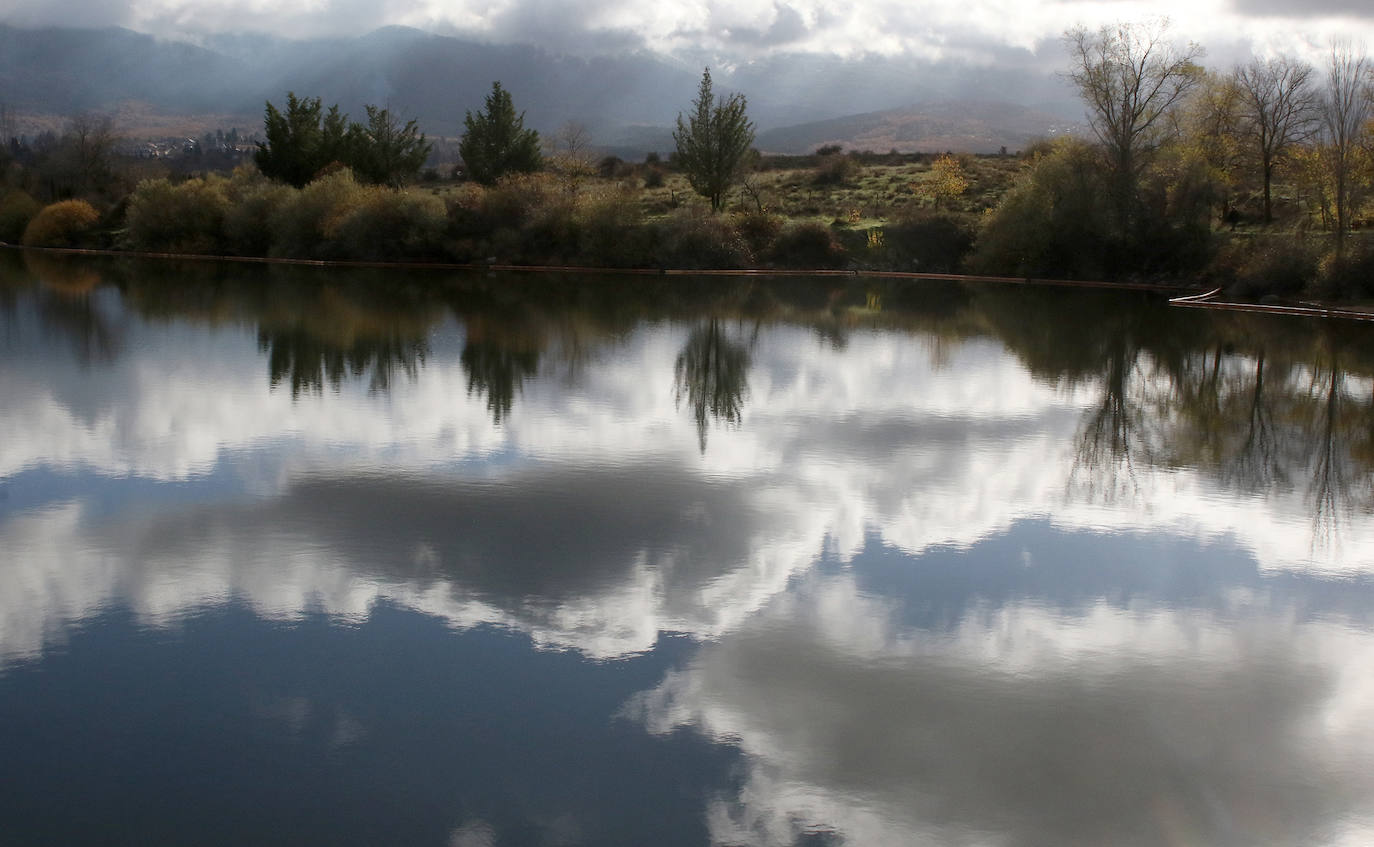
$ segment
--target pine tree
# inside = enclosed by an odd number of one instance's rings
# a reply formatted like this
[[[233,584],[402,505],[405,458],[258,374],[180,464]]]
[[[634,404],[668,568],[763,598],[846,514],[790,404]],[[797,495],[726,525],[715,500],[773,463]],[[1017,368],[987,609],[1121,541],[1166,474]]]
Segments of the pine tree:
[[[755,137],[754,125],[746,116],[746,98],[737,92],[728,98],[713,98],[712,81],[708,67],[704,72],[692,113],[686,119],[679,113],[674,139],[677,146],[677,163],[686,175],[692,188],[710,201],[713,211],[720,211],[724,205],[726,193],[742,172]]]
[[[485,109],[474,114],[469,110],[465,117],[465,132],[460,142],[459,150],[469,178],[488,186],[507,173],[538,171],[542,165],[538,132],[523,127],[524,113],[516,114],[510,93],[503,89],[499,82],[493,82],[491,93],[485,98]]]

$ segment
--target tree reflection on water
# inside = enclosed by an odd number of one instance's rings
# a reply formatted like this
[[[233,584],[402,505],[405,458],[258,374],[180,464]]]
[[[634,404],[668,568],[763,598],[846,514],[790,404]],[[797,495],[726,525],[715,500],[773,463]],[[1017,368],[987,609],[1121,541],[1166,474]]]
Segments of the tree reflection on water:
[[[467,390],[469,395],[485,396],[487,409],[491,412],[494,424],[499,425],[510,415],[516,393],[521,390],[525,380],[537,372],[539,357],[538,351],[510,348],[498,342],[470,340],[463,349],[460,360],[467,377]]]
[[[731,339],[723,332],[719,320],[712,318],[705,324],[693,330],[675,362],[675,400],[680,405],[685,398],[695,420],[700,450],[705,453],[708,429],[712,420],[728,425],[739,426],[744,401],[748,388],[749,351],[745,346]]]
[[[293,400],[306,393],[320,394],[327,385],[337,392],[345,378],[360,379],[367,376],[369,393],[384,393],[390,390],[398,372],[413,381],[423,366],[428,349],[427,339],[393,334],[356,338],[346,347],[326,341],[304,329],[295,328],[284,331],[259,330],[258,348],[267,354],[270,386],[274,389],[283,384],[289,385]]]
[[[1157,478],[1186,468],[1251,497],[1301,491],[1312,519],[1314,545],[1337,544],[1343,523],[1374,508],[1374,342],[1365,328],[1327,322],[1170,308],[1155,296],[1133,293],[834,278],[803,280],[516,279],[505,277],[375,274],[199,265],[65,262],[28,254],[0,256],[0,289],[8,313],[32,322],[86,365],[123,357],[119,308],[151,323],[185,322],[252,327],[272,388],[289,388],[293,399],[360,381],[373,393],[388,393],[403,380],[417,380],[435,354],[436,332],[448,320],[462,329],[460,363],[469,395],[483,397],[493,425],[506,425],[527,383],[559,374],[571,387],[591,378],[601,354],[646,326],[662,322],[692,326],[673,363],[674,402],[687,408],[704,454],[711,426],[738,427],[749,395],[755,340],[763,327],[803,327],[820,335],[833,355],[847,355],[844,340],[868,331],[921,340],[939,352],[990,342],[1011,353],[1033,379],[1063,391],[1081,411],[1068,451],[1066,494],[1072,501],[1143,503],[1162,491]],[[940,355],[930,365],[939,371],[960,358]],[[101,297],[101,287],[118,288],[118,296]],[[730,321],[755,328],[736,333]]]

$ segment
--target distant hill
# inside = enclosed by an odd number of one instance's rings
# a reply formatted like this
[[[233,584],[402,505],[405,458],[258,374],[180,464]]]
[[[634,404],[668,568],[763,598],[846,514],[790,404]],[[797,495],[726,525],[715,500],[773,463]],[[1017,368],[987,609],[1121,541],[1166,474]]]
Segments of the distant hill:
[[[555,54],[527,45],[491,44],[389,26],[360,37],[294,40],[265,35],[216,35],[193,45],[120,29],[21,29],[0,25],[0,105],[30,118],[30,126],[83,111],[123,111],[143,116],[147,125],[182,124],[154,116],[261,116],[265,100],[280,102],[288,90],[336,104],[357,116],[365,103],[385,105],[418,123],[431,136],[459,135],[465,111],[478,109],[495,79],[511,91],[529,126],[546,133],[573,119],[583,124],[596,144],[632,155],[668,150],[672,123],[694,98],[701,65],[643,51],[596,57]],[[781,126],[759,139],[771,150],[801,150],[834,139],[874,149],[961,146],[955,138],[977,139],[981,150],[1041,132],[1037,119],[1003,106],[991,108],[981,128],[956,113],[929,112],[923,125],[889,118],[859,132],[842,129],[855,119],[835,117],[858,111],[881,115],[903,103],[966,99],[983,90],[1022,103],[1066,104],[1062,82],[1049,73],[924,64],[912,59],[843,61],[838,58],[783,54],[715,72],[718,93],[740,90],[748,95],[750,115],[763,130]],[[999,108],[1011,117],[993,120]]]
[[[837,144],[848,150],[919,152],[955,151],[981,153],[997,152],[1004,147],[1013,153],[1037,138],[1082,131],[1082,127],[1055,115],[1003,102],[979,101],[938,103],[846,116],[760,132],[756,143],[761,151],[776,153],[807,153],[825,145]]]
[[[169,113],[262,113],[265,100],[281,101],[288,90],[339,104],[346,111],[358,115],[365,103],[383,104],[408,117],[414,116],[429,134],[457,135],[466,110],[480,108],[493,80],[501,80],[534,127],[549,131],[574,118],[593,128],[647,121],[666,121],[676,114],[676,100],[689,101],[699,73],[649,56],[631,55],[607,59],[554,56],[526,46],[480,44],[392,26],[359,38],[294,41],[263,36],[234,36],[211,39],[205,47],[165,41],[127,30],[19,29],[0,25],[0,102],[21,113],[64,116],[83,111],[111,111],[130,100]]]
[[[122,101],[137,99],[174,112],[235,111],[252,104],[245,89],[259,87],[244,81],[251,69],[214,51],[179,42],[161,42],[146,35],[116,28],[95,30],[50,28],[29,31],[0,25],[0,97],[12,110],[42,114],[69,114],[91,110],[107,110]]]

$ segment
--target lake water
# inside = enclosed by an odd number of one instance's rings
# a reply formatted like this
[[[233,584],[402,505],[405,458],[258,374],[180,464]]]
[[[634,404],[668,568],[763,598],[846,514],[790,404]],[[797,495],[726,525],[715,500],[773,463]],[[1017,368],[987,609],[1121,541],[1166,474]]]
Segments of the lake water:
[[[1366,326],[1176,309],[1149,294],[847,279],[558,278],[77,261],[0,252],[0,844],[791,845],[1371,845],[1374,835],[1374,336]]]

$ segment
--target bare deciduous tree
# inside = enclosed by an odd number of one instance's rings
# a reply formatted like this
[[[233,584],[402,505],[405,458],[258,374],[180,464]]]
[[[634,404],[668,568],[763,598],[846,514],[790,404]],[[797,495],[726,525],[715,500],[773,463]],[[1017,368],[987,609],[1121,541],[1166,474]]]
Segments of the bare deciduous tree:
[[[1094,30],[1079,26],[1066,31],[1064,36],[1075,65],[1068,75],[1087,106],[1089,124],[1104,149],[1114,181],[1115,203],[1122,229],[1129,227],[1139,176],[1151,153],[1176,132],[1176,123],[1168,119],[1202,75],[1198,62],[1203,49],[1194,43],[1181,46],[1167,38],[1169,25],[1166,18],[1140,23],[1123,23]]]
[[[1338,41],[1332,44],[1329,62],[1327,83],[1321,107],[1322,147],[1325,167],[1331,183],[1331,195],[1335,213],[1336,247],[1338,252],[1342,249],[1352,210],[1357,198],[1357,172],[1366,125],[1371,115],[1371,95],[1370,91],[1371,63],[1362,45],[1357,47],[1349,42]]]
[[[84,194],[101,189],[108,183],[112,175],[114,150],[117,139],[112,118],[107,115],[80,113],[71,118],[61,141],[62,155],[75,193]]]
[[[1233,75],[1239,92],[1242,112],[1241,133],[1258,155],[1263,185],[1263,216],[1265,224],[1272,222],[1271,184],[1275,163],[1289,146],[1309,138],[1315,129],[1320,100],[1312,83],[1313,69],[1311,65],[1293,58],[1281,55],[1267,60],[1256,58],[1246,65],[1237,67]]]

